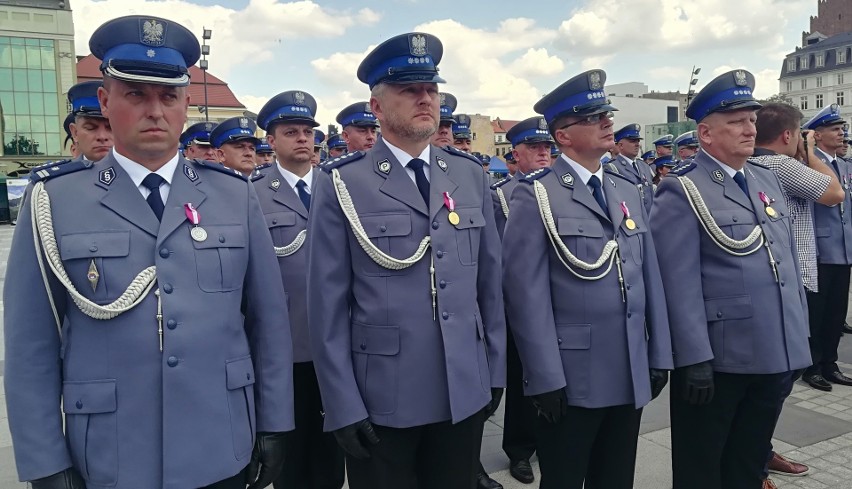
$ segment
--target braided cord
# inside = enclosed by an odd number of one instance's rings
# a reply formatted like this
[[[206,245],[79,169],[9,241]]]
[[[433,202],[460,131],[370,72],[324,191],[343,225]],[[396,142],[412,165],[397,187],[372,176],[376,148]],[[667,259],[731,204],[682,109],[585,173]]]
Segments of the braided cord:
[[[277,257],[286,257],[291,255],[297,252],[302,246],[306,240],[306,230],[301,230],[297,235],[291,243],[285,246],[281,247],[273,247]]]
[[[500,202],[503,213],[506,219],[510,218],[509,217],[509,206],[502,188],[497,187],[496,190],[497,195]]]

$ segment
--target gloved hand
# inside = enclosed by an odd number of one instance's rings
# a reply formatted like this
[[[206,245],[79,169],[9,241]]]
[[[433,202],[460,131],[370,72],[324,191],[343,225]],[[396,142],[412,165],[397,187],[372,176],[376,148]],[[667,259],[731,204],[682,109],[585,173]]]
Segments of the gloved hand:
[[[47,477],[31,481],[30,482],[33,489],[86,489],[85,481],[73,467]]]
[[[376,445],[380,441],[373,428],[373,426],[368,419],[365,419],[334,431],[332,431],[338,443],[345,452],[356,459],[365,459],[370,458],[370,454],[362,440],[362,438],[371,445]]]
[[[563,415],[567,414],[567,401],[564,390],[560,388],[558,390],[532,396],[532,402],[539,416],[543,416],[549,423],[557,423]]]
[[[246,483],[249,484],[248,489],[262,489],[271,484],[278,476],[283,467],[285,458],[285,433],[271,432],[258,432],[256,441],[246,475]]]
[[[652,398],[653,399],[657,398],[660,394],[668,382],[668,371],[664,370],[656,369],[650,369],[650,378]]]
[[[491,417],[495,413],[499,406],[504,392],[504,388],[491,388],[491,399],[485,408],[486,418]]]
[[[714,396],[714,380],[711,362],[708,361],[685,367],[682,369],[684,373],[683,397],[689,404],[698,406],[707,404],[711,402]]]

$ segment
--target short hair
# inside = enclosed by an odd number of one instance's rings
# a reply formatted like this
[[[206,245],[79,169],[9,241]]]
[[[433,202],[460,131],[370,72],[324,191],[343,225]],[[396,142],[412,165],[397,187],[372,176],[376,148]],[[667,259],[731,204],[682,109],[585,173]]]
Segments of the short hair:
[[[757,117],[756,126],[757,131],[756,140],[757,145],[773,143],[785,130],[795,131],[799,130],[801,121],[803,116],[802,112],[794,106],[784,103],[767,103],[756,112]]]

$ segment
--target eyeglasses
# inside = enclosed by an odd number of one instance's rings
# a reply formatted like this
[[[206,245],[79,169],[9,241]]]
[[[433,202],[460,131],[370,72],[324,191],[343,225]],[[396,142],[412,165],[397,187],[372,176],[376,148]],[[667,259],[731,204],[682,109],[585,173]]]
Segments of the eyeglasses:
[[[575,122],[567,124],[558,129],[565,129],[572,126],[580,124],[581,125],[589,126],[598,124],[605,118],[609,120],[613,120],[614,116],[614,112],[604,112],[587,116]]]

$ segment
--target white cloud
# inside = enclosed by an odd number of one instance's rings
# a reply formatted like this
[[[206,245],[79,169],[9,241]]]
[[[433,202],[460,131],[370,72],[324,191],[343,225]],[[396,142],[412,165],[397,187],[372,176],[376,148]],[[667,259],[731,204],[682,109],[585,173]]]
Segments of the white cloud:
[[[756,99],[764,99],[779,93],[779,72],[775,69],[764,69],[757,71],[751,71],[755,78],[755,88],[753,94]],[[715,78],[720,75],[736,69],[748,69],[741,66],[724,65],[719,66],[712,70],[712,74],[707,76],[705,83],[699,85],[698,92],[708,83]]]
[[[518,73],[522,73],[526,76],[530,77],[537,76],[546,76],[558,74],[564,69],[564,63],[560,58],[554,55],[550,55],[546,48],[529,48],[525,54],[515,60],[510,66],[510,70]]]
[[[248,110],[257,114],[263,106],[271,97],[250,95],[237,95],[235,94],[238,100],[245,105]]]

